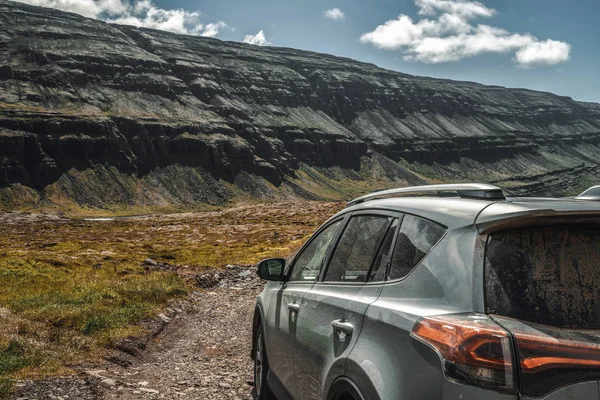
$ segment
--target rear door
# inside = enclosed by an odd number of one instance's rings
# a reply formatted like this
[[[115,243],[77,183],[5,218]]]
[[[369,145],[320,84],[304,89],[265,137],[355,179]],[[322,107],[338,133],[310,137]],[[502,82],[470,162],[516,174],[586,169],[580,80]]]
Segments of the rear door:
[[[265,336],[267,340],[267,355],[270,369],[289,393],[295,393],[296,382],[293,363],[293,351],[296,334],[297,315],[302,303],[305,293],[310,290],[320,274],[332,245],[339,234],[344,219],[340,218],[325,225],[314,235],[300,251],[292,262],[290,268],[287,272],[289,279],[279,287],[275,287],[269,295],[273,297],[267,316],[267,322],[265,328]]]
[[[327,267],[320,280],[305,294],[298,317],[294,357],[298,399],[307,400],[324,398],[330,385],[335,378],[344,375],[345,359],[356,342],[361,330],[364,314],[368,306],[377,299],[381,292],[381,283],[385,278],[386,266],[391,256],[390,251],[399,223],[399,215],[387,213],[354,213],[349,220],[331,256]]]
[[[600,224],[559,223],[551,225],[523,227],[490,234],[487,244],[485,274],[486,310],[499,324],[512,333],[516,344],[521,398],[573,399],[600,400]]]

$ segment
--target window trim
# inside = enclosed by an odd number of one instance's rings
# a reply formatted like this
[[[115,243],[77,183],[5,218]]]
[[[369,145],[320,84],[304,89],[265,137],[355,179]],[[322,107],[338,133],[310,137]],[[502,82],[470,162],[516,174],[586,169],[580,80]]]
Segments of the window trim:
[[[399,283],[409,278],[414,272],[437,246],[445,239],[449,232],[448,226],[426,217],[416,214],[399,210],[394,210],[373,208],[351,212],[347,212],[334,219],[332,219],[321,226],[301,248],[293,258],[286,269],[283,285],[291,284],[335,286],[382,286]],[[392,280],[388,280],[376,282],[327,282],[322,280],[331,260],[333,254],[350,219],[353,215],[381,215],[399,218],[400,222],[396,231],[395,240],[401,228],[405,216],[409,215],[429,221],[445,229],[444,234],[440,238],[406,276]],[[336,235],[327,253],[325,266],[321,271],[316,281],[307,282],[299,281],[289,281],[290,275],[298,257],[313,240],[322,231],[332,224],[339,221],[343,221],[340,230]],[[386,271],[386,279],[388,273]]]
[[[483,297],[483,309],[485,313],[488,308],[488,302],[486,290],[487,280],[486,274],[487,274],[486,268],[487,268],[488,245],[492,238],[492,233],[490,233],[479,235],[479,237],[483,242],[484,249],[483,253],[482,278],[483,285],[482,287],[481,294]],[[500,232],[502,231],[497,231]]]
[[[283,283],[286,284],[301,284],[305,285],[308,284],[312,285],[318,282],[322,272],[329,261],[330,256],[337,245],[337,243],[348,222],[351,213],[346,213],[341,215],[337,218],[333,218],[325,223],[315,232],[312,235],[307,242],[303,245],[290,262],[285,272]],[[326,229],[332,225],[341,221],[341,224],[339,230],[336,234],[326,253],[324,265],[314,281],[290,281],[290,278],[298,258],[315,239],[320,234]]]
[[[352,212],[347,214],[347,218],[342,229],[339,233],[334,242],[334,246],[330,250],[326,259],[326,263],[317,280],[314,284],[320,284],[330,286],[334,285],[353,286],[366,286],[364,285],[372,286],[381,285],[386,283],[386,281],[374,282],[352,282],[330,281],[324,281],[325,274],[329,268],[332,257],[347,226],[351,218],[355,216],[366,215],[386,216],[387,217],[398,218],[401,222],[406,214],[399,211],[372,209],[368,210],[363,210]],[[370,274],[373,265],[371,265],[369,271]],[[401,224],[399,224],[397,230],[398,232]]]
[[[397,218],[398,224],[395,229],[395,231],[392,240],[392,245],[391,258],[393,261],[393,255],[395,251],[395,245],[404,219],[406,214],[401,214],[401,216]],[[375,258],[372,263],[369,270],[366,283],[386,283],[389,270],[391,264],[385,267],[385,272],[383,281],[371,282],[369,280],[371,277],[373,270],[374,265],[376,258]],[[376,255],[377,256],[381,250],[384,243],[385,237],[384,235],[384,240],[380,244],[379,248]],[[388,226],[388,232],[392,227],[394,221]]]

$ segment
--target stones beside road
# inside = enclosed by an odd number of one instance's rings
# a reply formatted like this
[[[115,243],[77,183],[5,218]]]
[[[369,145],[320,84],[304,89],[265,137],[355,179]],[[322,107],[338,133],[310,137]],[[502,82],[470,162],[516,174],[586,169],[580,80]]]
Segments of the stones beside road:
[[[252,364],[249,357],[252,337],[251,327],[255,296],[262,290],[263,284],[258,278],[253,266],[229,266],[211,274],[206,289],[193,293],[185,303],[173,304],[155,319],[162,321],[163,326],[147,343],[144,350],[136,347],[135,356],[121,352],[120,358],[127,358],[128,363],[107,362],[101,365],[77,367],[81,372],[73,377],[40,381],[20,381],[16,398],[39,399],[70,399],[87,400],[110,399],[130,400],[139,399],[176,399],[180,398],[210,400],[230,399],[249,400],[252,388]]]

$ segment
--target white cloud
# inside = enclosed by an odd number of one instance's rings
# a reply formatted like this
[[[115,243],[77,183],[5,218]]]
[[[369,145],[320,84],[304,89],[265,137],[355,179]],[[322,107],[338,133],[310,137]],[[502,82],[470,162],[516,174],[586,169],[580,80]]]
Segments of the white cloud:
[[[246,35],[243,41],[244,43],[253,44],[251,45],[266,46],[271,45],[271,43],[266,37],[263,30],[261,30],[255,35]]]
[[[60,10],[72,12],[88,17],[95,18],[102,14],[108,14],[113,15],[127,12],[127,7],[122,0],[38,0],[16,0],[21,2],[33,5],[59,9]]]
[[[213,37],[217,35],[220,30],[228,26],[222,21],[207,24],[205,27],[200,20],[202,14],[198,11],[189,11],[182,9],[164,9],[158,7],[150,0],[104,0],[16,0],[34,5],[54,8],[79,14],[88,17],[103,20],[107,22],[157,29],[183,34],[199,35]]]
[[[491,17],[496,14],[496,10],[487,7],[481,3],[476,1],[458,0],[416,0],[415,2],[419,9],[419,14],[433,16],[441,12],[448,13],[466,18],[485,17]]]
[[[515,61],[521,66],[552,65],[567,61],[570,56],[570,44],[552,40],[540,41],[534,35],[512,33],[503,29],[481,24],[477,25],[470,21],[477,18],[489,18],[497,14],[495,10],[487,7],[480,2],[463,0],[415,0],[420,15],[425,15],[433,18],[423,18],[416,22],[406,15],[400,15],[397,19],[388,21],[362,36],[361,41],[386,50],[403,50],[406,59],[430,63],[438,63],[455,61],[485,53],[515,53]]]
[[[541,64],[552,65],[558,64],[566,61],[569,59],[571,46],[566,43],[552,40],[548,40],[544,42],[535,42],[519,50],[516,54],[516,59],[521,65],[530,66]]]
[[[182,9],[168,10],[158,8],[151,6],[148,8],[141,8],[142,11],[137,13],[126,13],[118,17],[105,19],[111,23],[123,24],[156,29],[183,34],[202,34],[204,27],[200,22],[200,12],[190,12]]]
[[[227,28],[228,27],[226,23],[222,21],[220,21],[216,23],[210,23],[205,26],[204,30],[201,35],[207,37],[214,37],[218,35],[221,29]]]
[[[334,20],[344,20],[345,18],[345,14],[341,9],[337,8],[334,8],[324,11],[324,15],[328,18]]]

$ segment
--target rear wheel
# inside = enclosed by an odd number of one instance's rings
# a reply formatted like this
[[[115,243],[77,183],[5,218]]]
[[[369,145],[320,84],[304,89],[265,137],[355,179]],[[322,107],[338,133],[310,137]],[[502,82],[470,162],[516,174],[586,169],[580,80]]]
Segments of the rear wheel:
[[[262,326],[258,324],[256,335],[255,334],[256,341],[254,346],[255,350],[254,357],[254,383],[253,398],[256,400],[276,400],[275,396],[273,395],[267,382],[268,366],[266,355]]]

